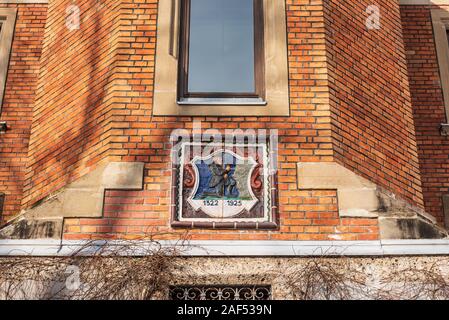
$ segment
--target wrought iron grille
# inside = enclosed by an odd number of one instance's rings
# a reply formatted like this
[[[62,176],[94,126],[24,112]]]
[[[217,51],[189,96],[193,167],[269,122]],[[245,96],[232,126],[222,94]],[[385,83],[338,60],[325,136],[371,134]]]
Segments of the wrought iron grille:
[[[271,300],[271,286],[259,285],[233,286],[226,286],[170,286],[170,299],[173,300]]]

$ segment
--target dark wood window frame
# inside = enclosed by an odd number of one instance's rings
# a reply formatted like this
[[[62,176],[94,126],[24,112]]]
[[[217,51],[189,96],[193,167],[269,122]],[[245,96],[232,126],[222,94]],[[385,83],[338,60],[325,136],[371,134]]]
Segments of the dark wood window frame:
[[[448,43],[449,45],[449,28],[447,25],[446,27],[446,34]]]
[[[192,93],[188,92],[188,78],[189,56],[190,13],[190,6],[191,0],[181,0],[181,18],[179,46],[180,50],[180,54],[178,70],[178,103],[185,102],[192,98],[199,100],[203,99],[209,103],[216,99],[218,101],[227,104],[233,100],[251,102],[251,99],[254,103],[265,104],[265,76],[264,37],[264,21],[263,0],[253,0],[254,4],[254,56],[255,92],[242,93],[230,92],[210,93],[212,92],[202,93]]]

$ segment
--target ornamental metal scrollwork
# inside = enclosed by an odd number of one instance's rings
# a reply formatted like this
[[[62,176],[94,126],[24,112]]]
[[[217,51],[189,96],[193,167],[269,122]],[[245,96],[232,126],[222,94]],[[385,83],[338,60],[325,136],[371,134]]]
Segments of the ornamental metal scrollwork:
[[[169,291],[171,300],[271,300],[271,286],[261,285],[233,286],[226,286],[171,286]]]

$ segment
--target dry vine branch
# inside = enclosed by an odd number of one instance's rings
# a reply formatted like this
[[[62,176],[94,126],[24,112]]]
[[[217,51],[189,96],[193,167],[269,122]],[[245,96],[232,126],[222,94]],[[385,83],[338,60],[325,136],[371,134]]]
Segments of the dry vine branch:
[[[182,248],[187,248],[186,240],[181,240],[172,246],[165,247],[151,237],[146,236],[139,239],[117,241],[112,244],[107,241],[89,241],[70,256],[53,258],[19,257],[7,259],[0,259],[0,299],[92,299],[96,300],[109,299],[137,299],[141,300],[163,298],[169,285],[173,280],[175,270],[179,270],[182,266],[176,262]]]
[[[365,274],[352,267],[348,259],[343,257],[333,258],[320,257],[312,259],[306,261],[306,263],[287,272],[287,283],[295,299],[306,300],[336,300],[359,299],[367,296],[367,289],[365,285],[366,278]]]
[[[64,273],[66,264],[59,258],[55,258],[51,259],[47,258],[15,257],[16,258],[0,259],[0,299],[29,299],[42,297],[44,299],[49,297],[57,280],[58,276]]]
[[[176,283],[176,276],[181,274],[184,279],[192,276],[191,270],[186,268],[183,259],[179,259],[182,250],[192,249],[183,239],[171,246],[163,246],[151,237],[140,239],[116,241],[112,244],[106,241],[89,241],[70,256],[49,258],[28,257],[0,258],[0,299],[163,299],[167,297],[170,284]],[[331,257],[324,254],[320,257],[306,259],[286,270],[269,272],[272,276],[285,282],[294,298],[303,300],[394,299],[449,299],[449,275],[443,270],[449,270],[448,259],[439,259],[422,267],[411,265],[401,268],[396,266],[387,270],[380,267],[372,274],[366,270],[371,264],[345,257]]]
[[[302,300],[342,300],[365,299],[396,300],[416,300],[420,299],[449,300],[449,277],[443,270],[449,267],[447,259],[440,259],[429,266],[420,267],[412,266],[401,268],[397,267],[387,270],[378,270],[378,283],[373,276],[358,270],[348,257],[329,258],[324,256],[319,258],[315,258],[308,260],[302,265],[297,266],[286,272],[287,285],[295,298]]]
[[[433,263],[428,267],[419,267],[411,266],[392,271],[381,280],[381,289],[379,290],[378,299],[411,300],[420,300],[424,299],[437,300],[449,300],[449,279],[442,271],[442,267],[446,269],[449,265],[447,259],[443,259]]]

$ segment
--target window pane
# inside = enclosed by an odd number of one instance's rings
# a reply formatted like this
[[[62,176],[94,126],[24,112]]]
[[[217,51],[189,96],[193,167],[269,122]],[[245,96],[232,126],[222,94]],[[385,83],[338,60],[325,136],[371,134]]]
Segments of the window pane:
[[[191,0],[189,59],[188,91],[192,93],[199,92],[209,93],[214,92],[221,93],[225,92],[250,93],[255,92],[254,57],[254,25],[253,0]]]

